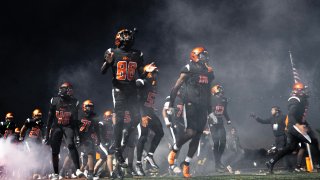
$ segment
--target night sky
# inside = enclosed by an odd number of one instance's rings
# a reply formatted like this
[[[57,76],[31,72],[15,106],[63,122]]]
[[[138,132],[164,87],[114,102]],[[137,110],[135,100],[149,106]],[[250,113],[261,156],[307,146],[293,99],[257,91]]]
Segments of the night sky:
[[[5,112],[15,112],[17,122],[21,122],[31,115],[32,110],[37,107],[41,108],[46,116],[51,96],[56,95],[59,84],[69,80],[74,86],[75,95],[79,100],[92,99],[96,104],[96,108],[99,113],[112,106],[111,95],[111,74],[101,75],[99,70],[105,50],[114,46],[114,37],[117,31],[124,27],[132,28],[137,27],[139,31],[136,36],[135,48],[143,51],[146,62],[156,61],[160,71],[159,94],[156,109],[161,109],[165,98],[168,94],[183,65],[187,63],[190,50],[200,44],[208,49],[216,76],[215,82],[223,85],[230,100],[229,113],[234,125],[238,127],[243,143],[250,147],[260,146],[250,143],[259,132],[263,141],[273,142],[271,127],[261,125],[248,118],[249,112],[254,112],[263,117],[269,117],[271,105],[279,105],[286,114],[286,102],[293,82],[288,50],[291,50],[300,75],[311,91],[311,102],[309,120],[315,127],[319,128],[320,56],[320,1],[313,0],[240,0],[201,0],[185,1],[175,0],[153,1],[149,0],[131,1],[126,0],[108,1],[48,1],[13,1],[1,2],[0,11],[0,53],[1,77],[0,118],[4,119]]]

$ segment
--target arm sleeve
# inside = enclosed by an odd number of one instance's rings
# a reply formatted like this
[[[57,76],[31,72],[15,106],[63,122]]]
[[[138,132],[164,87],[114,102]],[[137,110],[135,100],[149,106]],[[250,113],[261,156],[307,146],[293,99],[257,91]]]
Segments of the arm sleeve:
[[[73,124],[72,124],[75,134],[76,137],[79,136],[79,125],[80,123],[78,115],[79,106],[79,102],[80,101],[76,100],[76,107],[73,113],[73,122],[72,120]]]
[[[145,62],[144,61],[143,54],[144,53],[140,52],[139,58],[137,66],[138,73],[139,77],[143,79],[144,77],[145,79],[146,73],[144,71]]]
[[[47,122],[46,127],[46,132],[45,136],[48,138],[49,137],[49,133],[53,122],[56,109],[56,104],[55,106],[54,98],[52,98],[50,103],[50,107],[49,109]]]
[[[271,124],[272,117],[271,117],[267,119],[262,119],[258,117],[257,116],[256,121],[263,124]]]
[[[227,109],[228,105],[228,102],[226,98],[226,101],[224,111],[224,116],[227,121],[230,121],[230,118],[227,110],[228,108]]]
[[[187,78],[187,74],[185,73],[181,73],[180,76],[176,82],[175,85],[171,91],[170,96],[170,100],[169,107],[173,107],[175,99],[177,95],[178,91],[186,79]]]
[[[112,63],[108,63],[106,59],[109,53],[110,54],[112,51],[112,49],[110,48],[105,52],[104,57],[103,64],[101,68],[101,73],[104,74],[106,73],[110,66],[112,66],[113,63],[115,61],[113,60],[112,59]]]

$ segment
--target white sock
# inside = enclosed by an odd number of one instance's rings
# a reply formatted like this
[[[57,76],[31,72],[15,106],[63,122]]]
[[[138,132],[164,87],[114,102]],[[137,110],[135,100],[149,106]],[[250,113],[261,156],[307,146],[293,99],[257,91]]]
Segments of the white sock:
[[[141,161],[136,161],[137,164],[141,164]]]
[[[174,144],[173,149],[177,151],[179,150],[179,149],[176,144]]]
[[[154,153],[149,152],[148,155],[153,156]]]
[[[187,156],[185,159],[185,162],[191,163],[189,162],[193,159]]]

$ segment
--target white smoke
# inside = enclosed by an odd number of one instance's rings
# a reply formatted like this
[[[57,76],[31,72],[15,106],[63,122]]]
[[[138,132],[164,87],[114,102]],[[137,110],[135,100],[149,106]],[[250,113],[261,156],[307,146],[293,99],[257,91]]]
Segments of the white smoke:
[[[46,160],[52,154],[47,151],[49,147],[47,147],[30,142],[24,141],[20,143],[12,143],[10,138],[6,139],[0,138],[0,169],[1,167],[0,174],[0,179],[32,179],[33,174],[42,174],[49,169],[43,169],[48,167],[50,161]]]

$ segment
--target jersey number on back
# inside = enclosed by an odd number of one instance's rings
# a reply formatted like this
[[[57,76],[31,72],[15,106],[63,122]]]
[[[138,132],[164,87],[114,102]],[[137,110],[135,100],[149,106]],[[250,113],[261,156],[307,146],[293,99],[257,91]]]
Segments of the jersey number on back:
[[[131,81],[134,80],[135,71],[137,67],[137,63],[135,62],[119,61],[117,64],[117,68],[116,79],[119,80],[127,80]]]

